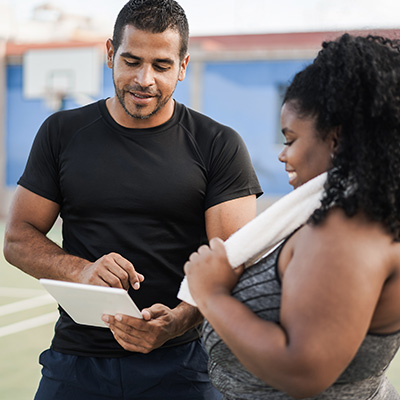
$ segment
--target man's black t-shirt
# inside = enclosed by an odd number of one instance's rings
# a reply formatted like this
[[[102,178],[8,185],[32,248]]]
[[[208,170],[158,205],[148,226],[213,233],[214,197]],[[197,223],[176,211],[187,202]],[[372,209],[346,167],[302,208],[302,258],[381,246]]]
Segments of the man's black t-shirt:
[[[63,247],[67,252],[93,262],[105,254],[117,252],[127,259],[146,277],[139,291],[130,290],[130,294],[140,309],[160,302],[172,308],[180,302],[176,297],[183,275],[183,266],[189,255],[207,241],[204,214],[207,209],[222,202],[253,194],[262,194],[244,142],[235,131],[176,102],[174,116],[161,126],[144,130],[123,128],[113,120],[106,107],[105,99],[84,107],[52,114],[42,125],[36,137],[24,172],[18,183],[27,189],[60,205],[62,222]],[[61,309],[52,346],[55,350],[66,353],[96,356],[119,356],[129,353],[122,349],[107,329],[78,325]],[[173,344],[193,339],[196,333],[190,333],[174,340]]]

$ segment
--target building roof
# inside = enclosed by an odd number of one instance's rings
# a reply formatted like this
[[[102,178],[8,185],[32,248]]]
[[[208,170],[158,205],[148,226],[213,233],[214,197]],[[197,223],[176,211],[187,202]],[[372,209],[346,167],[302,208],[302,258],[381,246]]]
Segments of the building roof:
[[[67,48],[83,47],[104,46],[105,49],[105,41],[95,40],[91,41],[87,41],[69,40],[70,41],[51,42],[29,43],[23,43],[7,42],[6,44],[5,55],[8,57],[21,56],[25,53],[30,50],[58,49]]]
[[[204,36],[192,37],[189,45],[199,47],[206,51],[237,50],[245,50],[263,49],[267,50],[288,49],[319,49],[323,41],[332,40],[346,32],[344,31],[327,31],[323,32],[304,32],[261,34],[234,35],[218,36]],[[362,36],[370,34],[379,35],[394,38],[400,38],[400,29],[384,29],[380,30],[360,30],[346,31],[349,33]]]
[[[209,53],[234,52],[265,51],[315,51],[319,49],[323,41],[328,40],[333,40],[346,31],[327,31],[325,32],[304,32],[231,35],[205,36],[194,36],[190,38],[189,46],[191,51],[199,51]],[[106,39],[97,38],[86,40],[72,40],[56,42],[24,43],[7,42],[5,48],[5,57],[22,56],[27,50],[42,49],[99,46],[105,48]],[[400,29],[382,29],[380,30],[367,30],[347,31],[352,34],[361,35],[374,34],[394,38],[400,38]]]

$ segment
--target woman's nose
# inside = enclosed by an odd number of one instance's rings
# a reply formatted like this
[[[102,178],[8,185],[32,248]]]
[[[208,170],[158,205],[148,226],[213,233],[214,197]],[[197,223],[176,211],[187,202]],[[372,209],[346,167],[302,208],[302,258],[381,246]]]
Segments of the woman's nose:
[[[286,146],[284,146],[284,147],[280,153],[279,152],[278,158],[280,162],[285,163],[287,159],[286,156]]]

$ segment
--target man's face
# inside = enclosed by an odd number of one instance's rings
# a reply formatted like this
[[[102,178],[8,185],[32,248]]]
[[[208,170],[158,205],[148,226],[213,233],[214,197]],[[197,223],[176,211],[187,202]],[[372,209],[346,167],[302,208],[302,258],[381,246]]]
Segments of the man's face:
[[[124,29],[120,45],[115,54],[111,39],[107,43],[107,64],[113,71],[113,76],[116,98],[113,117],[124,126],[146,128],[159,125],[167,121],[172,115],[174,106],[172,96],[178,82],[184,79],[189,56],[181,61],[179,55],[181,41],[179,33],[175,30],[169,29],[161,33],[152,33],[138,29],[131,25],[127,25]]]

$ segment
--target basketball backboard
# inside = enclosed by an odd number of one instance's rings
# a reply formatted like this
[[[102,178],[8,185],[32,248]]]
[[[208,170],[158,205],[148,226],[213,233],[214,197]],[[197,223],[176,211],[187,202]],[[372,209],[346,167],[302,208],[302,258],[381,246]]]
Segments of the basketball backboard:
[[[99,95],[102,84],[102,75],[104,59],[104,52],[98,47],[77,47],[73,48],[33,49],[26,52],[24,56],[23,65],[23,93],[26,99],[43,99],[52,110],[60,109],[63,99],[70,97],[74,98],[78,104],[82,102],[80,99],[85,98],[92,98]]]

